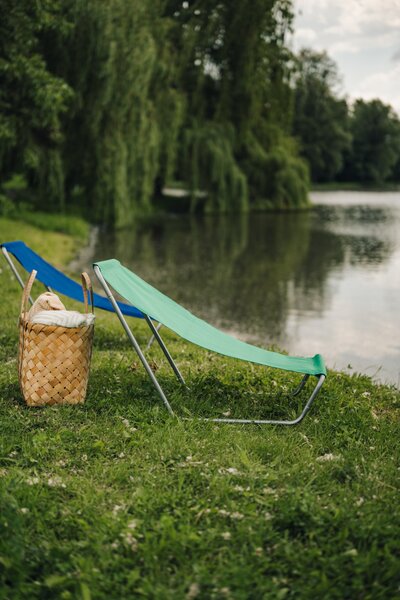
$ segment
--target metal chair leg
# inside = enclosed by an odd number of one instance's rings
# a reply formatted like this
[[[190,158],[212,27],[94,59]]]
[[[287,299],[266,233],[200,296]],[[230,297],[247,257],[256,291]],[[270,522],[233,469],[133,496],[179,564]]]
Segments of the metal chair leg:
[[[21,288],[24,289],[24,283],[9,254],[6,248],[3,245],[2,250],[2,252],[14,275]],[[33,300],[30,294],[29,299],[29,301],[31,305],[33,304]]]
[[[156,339],[162,350],[170,365],[176,376],[181,383],[186,386],[185,381],[177,366],[171,356],[168,350],[159,333],[159,328],[157,329],[154,325],[151,319],[145,314],[145,319],[153,333],[154,338]]]
[[[6,248],[2,246],[2,251],[4,256],[8,263],[16,279],[22,288],[23,290],[24,288],[24,283],[9,254]],[[53,292],[52,288],[51,287],[44,284],[44,286],[49,292]],[[31,294],[29,297],[29,301],[31,305],[33,304],[33,300]]]
[[[326,377],[325,375],[320,375],[317,383],[302,411],[299,416],[292,420],[279,420],[247,419],[214,418],[200,418],[202,420],[220,423],[243,424],[256,424],[261,425],[265,424],[278,425],[285,425],[290,426],[295,425],[301,422],[310,409],[324,382]]]
[[[293,397],[297,396],[303,389],[308,380],[310,376],[307,374],[306,374],[298,386],[294,391],[290,393],[290,396]]]
[[[132,345],[139,357],[145,369],[157,391],[168,411],[174,417],[174,413],[159,383],[140,348],[119,307],[111,291],[103,277],[99,268],[95,264],[94,269],[95,273],[107,296],[112,304],[115,311]]]
[[[154,342],[156,338],[155,334],[152,334],[146,346],[145,350],[148,351]],[[155,328],[157,331],[158,332],[161,328],[163,324],[162,323],[158,323],[158,324]]]

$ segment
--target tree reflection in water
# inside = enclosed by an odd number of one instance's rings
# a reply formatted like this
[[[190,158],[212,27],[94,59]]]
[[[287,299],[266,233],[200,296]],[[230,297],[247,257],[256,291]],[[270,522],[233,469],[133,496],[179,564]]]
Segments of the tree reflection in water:
[[[236,332],[240,337],[264,344],[276,343],[295,353],[304,353],[295,336],[302,324],[308,323],[305,344],[305,353],[311,354],[316,321],[322,333],[317,338],[323,340],[324,318],[339,319],[341,314],[335,312],[335,303],[344,286],[350,299],[351,279],[355,273],[382,272],[400,246],[396,231],[400,223],[400,202],[395,206],[322,204],[309,211],[295,213],[187,216],[170,216],[142,221],[135,227],[102,237],[96,253],[96,259],[116,257],[142,277],[200,316],[229,331]],[[341,340],[326,339],[325,347],[317,350],[330,356],[330,343],[339,346]],[[354,345],[359,334],[355,326]],[[332,322],[328,328],[332,337]],[[289,330],[295,324],[295,332]]]

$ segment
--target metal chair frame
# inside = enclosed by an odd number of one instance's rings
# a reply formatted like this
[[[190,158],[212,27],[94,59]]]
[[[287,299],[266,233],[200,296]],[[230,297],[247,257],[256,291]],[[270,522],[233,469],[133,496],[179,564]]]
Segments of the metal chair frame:
[[[112,304],[117,315],[132,345],[157,391],[168,412],[173,416],[176,416],[166,396],[148,362],[118,305],[108,285],[103,276],[99,267],[95,264],[94,271],[104,291]],[[202,420],[220,423],[270,425],[284,425],[291,426],[300,423],[309,411],[323,384],[326,378],[324,374],[316,376],[318,380],[302,411],[299,416],[291,420],[257,419],[215,418],[199,418]],[[157,328],[149,315],[145,315],[145,319],[152,333],[152,337],[157,341],[167,360],[179,382],[189,389],[183,377],[168,350]],[[291,394],[292,397],[300,394],[304,388],[310,376],[311,375],[305,374],[300,383]]]

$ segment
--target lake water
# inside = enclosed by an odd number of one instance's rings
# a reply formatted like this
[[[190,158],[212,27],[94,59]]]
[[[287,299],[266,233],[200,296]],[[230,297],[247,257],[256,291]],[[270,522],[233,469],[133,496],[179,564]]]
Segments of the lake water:
[[[301,213],[277,214],[254,214],[234,216],[171,216],[142,223],[134,228],[103,237],[95,251],[96,259],[116,257],[142,277],[201,317],[244,340],[267,346],[273,344],[295,355],[323,354],[329,368],[367,373],[381,382],[400,384],[400,192],[321,192],[312,194],[313,210]]]

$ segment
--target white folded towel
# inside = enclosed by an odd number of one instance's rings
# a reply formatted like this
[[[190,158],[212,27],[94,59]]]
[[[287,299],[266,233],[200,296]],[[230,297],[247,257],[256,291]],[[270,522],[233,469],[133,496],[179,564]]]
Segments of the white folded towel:
[[[30,321],[31,323],[58,326],[69,328],[76,328],[90,325],[94,323],[95,315],[91,313],[85,314],[76,311],[60,310],[43,310],[43,311],[36,313]]]

